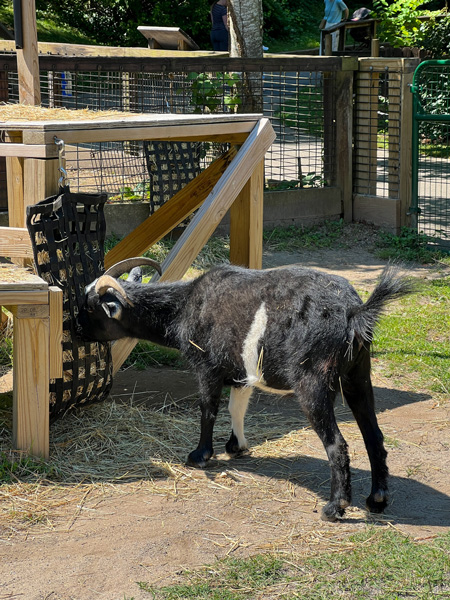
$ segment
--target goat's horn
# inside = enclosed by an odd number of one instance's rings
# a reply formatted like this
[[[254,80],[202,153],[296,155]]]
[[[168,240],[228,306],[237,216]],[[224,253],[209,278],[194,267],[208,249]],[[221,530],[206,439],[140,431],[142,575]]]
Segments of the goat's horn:
[[[107,291],[107,290],[112,288],[117,291],[122,298],[129,304],[133,306],[132,302],[128,298],[125,291],[120,284],[117,279],[109,275],[103,275],[96,281],[95,288],[95,292],[100,296],[104,295]]]
[[[113,277],[119,277],[125,273],[130,271],[133,267],[145,265],[151,265],[161,276],[162,270],[160,264],[156,261],[152,259],[143,257],[135,257],[133,258],[129,258],[116,263],[106,270],[103,276],[107,275]]]

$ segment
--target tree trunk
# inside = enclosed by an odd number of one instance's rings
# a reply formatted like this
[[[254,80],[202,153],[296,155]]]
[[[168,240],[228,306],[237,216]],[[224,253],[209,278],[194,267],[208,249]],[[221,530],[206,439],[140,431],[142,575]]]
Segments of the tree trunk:
[[[262,31],[263,21],[262,0],[228,0],[230,44],[230,57],[263,58],[263,48]],[[252,113],[262,113],[263,108],[262,87],[262,69],[261,72],[242,72],[242,103],[239,107],[239,112]]]

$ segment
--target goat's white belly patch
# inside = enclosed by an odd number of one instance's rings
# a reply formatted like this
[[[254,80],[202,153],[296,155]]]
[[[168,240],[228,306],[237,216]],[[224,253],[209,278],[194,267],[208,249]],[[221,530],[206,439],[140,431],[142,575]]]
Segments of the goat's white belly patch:
[[[246,373],[246,378],[245,382],[247,386],[257,387],[263,391],[281,395],[292,393],[292,390],[281,390],[272,388],[266,385],[263,376],[262,367],[263,347],[258,351],[259,344],[265,333],[268,319],[266,306],[264,301],[256,312],[249,331],[244,341],[243,346],[242,356]]]

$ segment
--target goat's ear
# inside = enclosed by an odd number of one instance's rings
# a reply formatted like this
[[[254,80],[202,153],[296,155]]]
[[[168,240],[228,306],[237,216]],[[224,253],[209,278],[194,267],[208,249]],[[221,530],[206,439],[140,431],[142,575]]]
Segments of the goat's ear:
[[[120,320],[122,315],[122,307],[120,303],[118,302],[104,302],[106,303],[102,303],[102,307],[108,317],[113,319]]]
[[[130,271],[128,276],[127,281],[141,283],[142,281],[142,270],[140,266],[136,266],[138,267],[135,267]]]

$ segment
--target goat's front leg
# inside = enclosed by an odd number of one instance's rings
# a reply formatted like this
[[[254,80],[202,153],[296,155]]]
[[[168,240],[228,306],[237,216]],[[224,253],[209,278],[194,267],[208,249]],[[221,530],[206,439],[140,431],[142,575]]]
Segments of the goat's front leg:
[[[214,455],[213,444],[213,431],[216,418],[218,412],[223,384],[218,382],[208,382],[199,376],[201,401],[200,405],[201,411],[201,427],[200,440],[196,449],[189,454],[187,461],[188,465],[198,468],[204,468],[208,460]]]
[[[236,455],[241,453],[248,448],[246,439],[244,433],[244,419],[247,409],[249,401],[253,391],[253,387],[231,387],[230,394],[230,398],[228,408],[231,416],[232,426],[232,430],[230,438],[226,444],[226,452],[231,455]]]
[[[303,381],[295,389],[301,405],[313,428],[321,440],[327,454],[331,472],[331,487],[330,500],[322,509],[322,519],[328,521],[334,521],[343,516],[346,507],[350,505],[351,501],[350,463],[347,445],[338,427],[334,413],[334,402],[335,392],[322,382]]]

